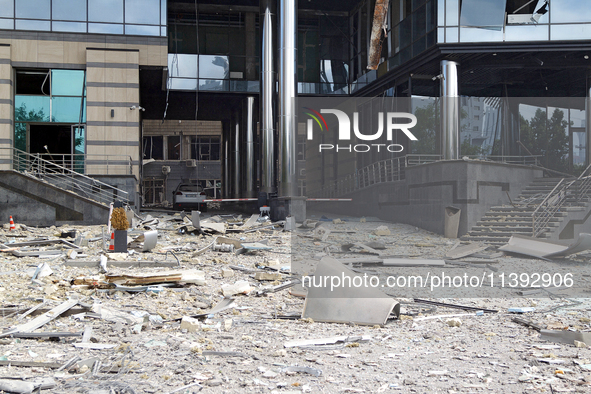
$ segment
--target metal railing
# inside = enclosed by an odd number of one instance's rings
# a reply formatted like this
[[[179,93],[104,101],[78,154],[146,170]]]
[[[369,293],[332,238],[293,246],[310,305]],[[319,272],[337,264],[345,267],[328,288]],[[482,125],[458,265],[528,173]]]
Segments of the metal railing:
[[[500,162],[508,164],[512,164],[531,165],[537,166],[540,164],[540,160],[543,156],[539,155],[523,156],[498,156],[493,155],[489,156],[466,156],[471,159],[487,161]]]
[[[553,189],[536,208],[532,215],[532,233],[535,238],[543,233],[547,225],[566,204],[570,200],[578,203],[586,196],[591,188],[591,164],[581,173],[579,177],[574,180],[568,181],[564,178],[560,180],[558,184]]]
[[[128,155],[110,155],[88,154],[75,154],[37,153],[32,155],[66,168],[80,174],[88,174],[90,173],[104,175],[133,175],[132,158]]]
[[[130,203],[128,192],[102,182],[53,161],[47,160],[38,154],[31,154],[15,148],[0,148],[0,157],[5,163],[8,158],[12,169],[37,179],[48,183],[61,189],[66,190],[107,205],[116,200],[126,203]]]
[[[348,193],[371,186],[378,183],[398,181],[405,179],[405,169],[417,165],[430,163],[442,160],[442,156],[437,154],[410,154],[405,156],[381,161],[369,165],[358,170],[354,173],[348,175],[341,179],[331,182],[320,189],[309,192],[310,196],[326,198],[331,198],[340,197]],[[501,162],[511,164],[534,165],[538,165],[540,156],[467,156],[471,159],[479,159],[485,161]],[[588,187],[591,188],[591,178]]]
[[[413,154],[405,156],[385,160],[371,164],[358,170],[354,173],[348,175],[341,179],[334,181],[320,189],[310,193],[310,195],[316,197],[329,198],[338,197],[357,190],[365,188],[378,183],[398,181],[405,179],[405,169],[412,166],[429,163],[441,160],[441,155],[426,155]]]

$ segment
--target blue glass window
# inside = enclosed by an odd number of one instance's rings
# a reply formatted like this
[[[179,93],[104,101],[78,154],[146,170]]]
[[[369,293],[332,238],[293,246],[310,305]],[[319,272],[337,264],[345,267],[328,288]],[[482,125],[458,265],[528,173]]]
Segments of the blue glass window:
[[[14,17],[14,4],[13,0],[0,0],[0,17]]]
[[[123,24],[117,24],[95,23],[88,23],[88,32],[91,33],[114,34],[123,34]]]
[[[50,96],[33,96],[17,95],[15,98],[15,121],[23,121],[46,122],[50,120]]]
[[[23,30],[50,31],[50,21],[32,20],[22,20],[16,19],[16,29]]]
[[[52,31],[65,32],[82,32],[82,33],[86,32],[86,28],[87,24],[82,22],[52,22]]]
[[[81,97],[52,97],[52,121],[57,122],[78,123],[80,119],[81,101]],[[86,104],[84,99],[82,111],[82,123],[86,121],[85,110]]]
[[[50,19],[50,0],[20,0],[16,2],[16,17],[19,18],[42,19]]]
[[[123,0],[88,0],[88,20],[91,22],[106,22],[123,23]]]
[[[57,20],[86,21],[86,0],[52,0],[52,20]]]
[[[84,85],[84,71],[80,70],[51,70],[52,86],[52,95],[57,96],[81,96],[83,92],[82,90]]]
[[[160,25],[160,5],[159,0],[125,0],[125,23],[145,24]]]
[[[583,2],[579,0],[553,0],[550,2],[551,6],[551,22],[554,23],[591,22],[591,8],[587,2]]]
[[[158,36],[160,32],[159,26],[132,25],[126,24],[125,27],[125,34],[132,35]]]
[[[483,28],[495,30],[501,30],[504,24],[504,20],[506,5],[506,0],[464,0],[461,5],[460,25],[462,26]]]
[[[229,74],[229,62],[227,56],[205,55],[199,55],[199,74],[200,78],[227,79]]]

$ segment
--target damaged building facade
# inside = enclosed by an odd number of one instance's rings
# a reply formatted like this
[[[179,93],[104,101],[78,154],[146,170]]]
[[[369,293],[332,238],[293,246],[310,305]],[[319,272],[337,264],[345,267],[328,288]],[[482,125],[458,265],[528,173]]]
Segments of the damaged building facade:
[[[299,197],[353,197],[352,204],[318,207],[389,218],[442,233],[441,211],[450,204],[463,209],[460,233],[466,233],[489,207],[515,197],[541,171],[528,165],[534,164],[563,173],[578,173],[588,165],[589,107],[584,105],[589,93],[591,14],[574,0],[490,0],[485,2],[448,0],[239,1],[115,0],[105,1],[11,0],[0,2],[0,139],[3,171],[30,170],[39,158],[102,182],[90,188],[125,197],[135,206],[170,205],[178,183],[198,183],[210,199],[295,199]],[[306,122],[295,107],[293,98],[368,98],[358,112],[372,114],[389,110],[412,113],[419,117],[418,143],[404,138],[394,141],[404,149],[317,153],[306,139]],[[40,203],[28,186],[13,187],[7,179],[0,186],[14,208]],[[62,219],[87,214],[56,200],[44,201]],[[511,164],[484,164],[457,160],[465,157]],[[394,98],[396,108],[384,108],[384,98]],[[372,189],[370,200],[359,191]],[[438,126],[421,126],[426,118]],[[331,136],[323,135],[323,143],[331,143]]]

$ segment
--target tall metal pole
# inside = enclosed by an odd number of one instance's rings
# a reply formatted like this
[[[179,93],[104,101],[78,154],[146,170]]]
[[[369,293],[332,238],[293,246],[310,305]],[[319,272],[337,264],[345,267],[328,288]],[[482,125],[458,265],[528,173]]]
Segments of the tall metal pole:
[[[233,198],[241,198],[242,191],[240,182],[242,173],[241,169],[240,154],[240,132],[241,114],[239,108],[234,111],[232,122],[232,128],[231,132],[232,136],[232,145],[231,147],[233,155],[232,165],[233,169],[232,178],[233,188],[232,186],[233,194]]]
[[[262,41],[261,50],[260,106],[261,161],[261,191],[269,193],[276,191],[275,178],[275,168],[274,141],[276,117],[275,107],[276,99],[275,87],[276,79],[274,50],[275,51],[274,39],[276,20],[276,0],[260,0],[260,25]]]
[[[297,32],[297,0],[280,0],[279,11],[279,142],[280,150],[279,195],[283,197],[296,196],[296,144],[297,128],[295,102],[297,91],[296,81],[297,63],[296,42]]]
[[[242,188],[243,190],[242,197],[255,197],[255,164],[254,149],[255,115],[254,111],[255,107],[255,97],[249,96],[244,99],[242,114],[244,119],[243,132],[244,138],[243,151],[244,155],[243,176],[243,183]]]
[[[444,160],[456,160],[459,158],[460,112],[459,92],[458,69],[458,63],[446,60],[441,60],[441,75],[440,81],[442,102],[441,103],[442,141],[441,152]]]

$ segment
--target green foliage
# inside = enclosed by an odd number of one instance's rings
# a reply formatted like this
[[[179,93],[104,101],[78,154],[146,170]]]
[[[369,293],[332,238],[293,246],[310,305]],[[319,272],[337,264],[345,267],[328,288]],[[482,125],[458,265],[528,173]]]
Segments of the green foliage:
[[[553,112],[551,118],[547,119],[546,112],[538,107],[535,113],[534,117],[529,121],[521,117],[520,127],[521,141],[533,155],[542,155],[541,162],[544,167],[564,172],[568,171],[568,146],[569,140],[567,132],[568,123],[564,118],[564,112],[557,108]]]
[[[487,156],[489,152],[488,149],[484,148],[480,146],[474,145],[471,144],[469,139],[465,139],[462,143],[460,147],[460,155],[463,156],[469,156],[471,157],[476,156],[480,157]]]
[[[413,127],[412,132],[418,140],[410,143],[411,153],[420,154],[437,154],[437,132],[439,128],[438,120],[439,118],[439,109],[438,102],[434,101],[425,107],[416,109],[414,113],[417,119],[417,124]]]

